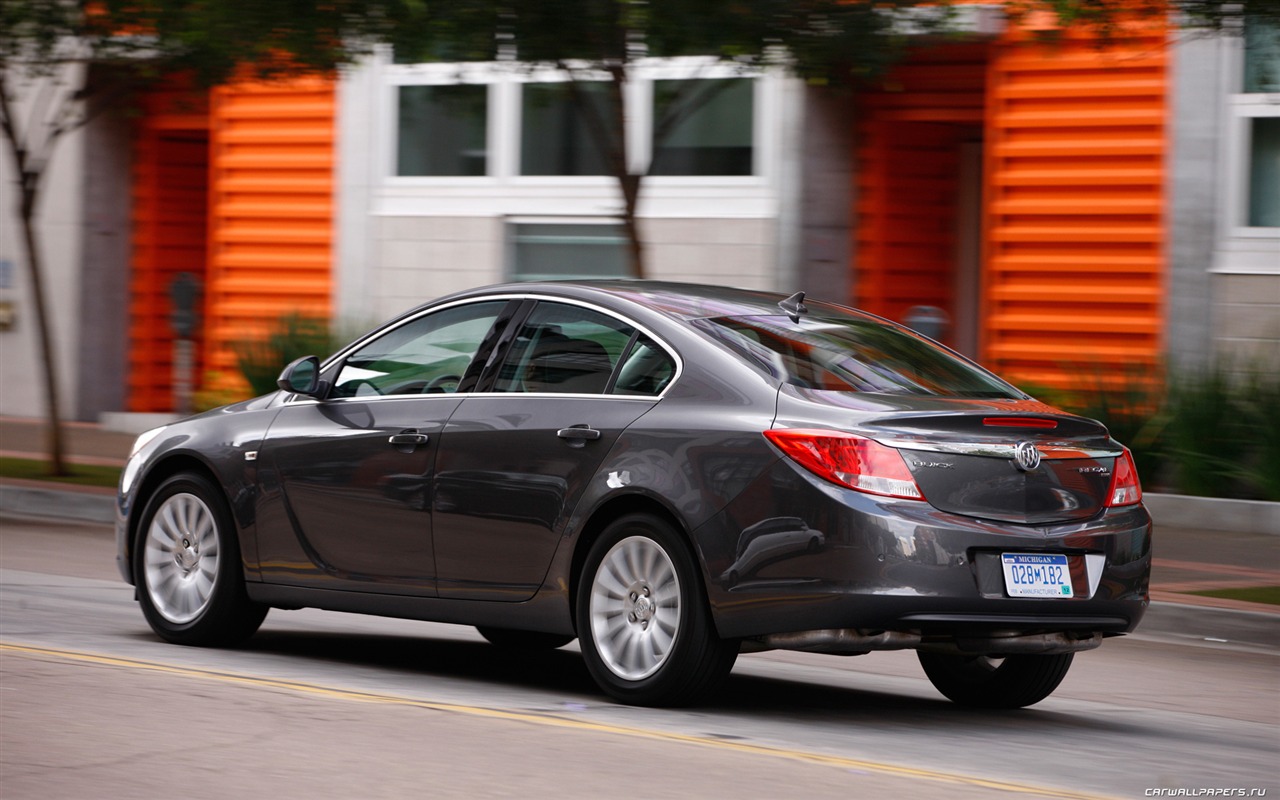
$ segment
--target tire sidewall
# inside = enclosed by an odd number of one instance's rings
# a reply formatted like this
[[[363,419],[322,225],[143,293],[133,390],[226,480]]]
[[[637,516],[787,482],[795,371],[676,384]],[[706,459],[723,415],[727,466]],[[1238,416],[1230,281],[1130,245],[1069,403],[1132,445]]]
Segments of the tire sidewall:
[[[587,668],[599,686],[614,698],[626,703],[641,705],[665,705],[686,700],[681,695],[680,685],[686,673],[694,666],[700,654],[695,651],[699,639],[714,635],[694,557],[685,541],[665,521],[647,514],[630,514],[613,521],[592,544],[585,561],[576,598],[575,609],[580,645]],[[654,673],[639,680],[630,680],[617,675],[606,665],[597,648],[591,623],[591,602],[592,588],[602,561],[614,546],[625,539],[637,536],[647,538],[661,547],[674,567],[679,583],[680,606],[678,627],[666,660]]]
[[[239,545],[226,503],[221,494],[208,479],[194,473],[183,473],[167,479],[149,499],[135,535],[133,553],[134,573],[137,577],[138,599],[147,622],[158,635],[169,641],[182,644],[213,644],[226,637],[236,590],[242,591],[242,580],[237,572],[239,565]],[[204,503],[213,517],[218,546],[218,557],[212,589],[208,601],[198,617],[185,623],[175,623],[160,613],[152,597],[145,567],[145,545],[154,517],[166,501],[179,494],[190,494]]]

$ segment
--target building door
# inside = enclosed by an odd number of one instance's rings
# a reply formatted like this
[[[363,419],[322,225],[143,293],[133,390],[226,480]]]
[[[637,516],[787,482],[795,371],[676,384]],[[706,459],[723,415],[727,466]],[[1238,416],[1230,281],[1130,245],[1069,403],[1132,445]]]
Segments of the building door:
[[[983,129],[988,46],[978,44],[930,49],[898,67],[858,100],[855,230],[854,305],[911,326],[970,356],[978,355],[981,306],[983,191]]]
[[[173,291],[175,280],[192,280],[197,287],[204,285],[207,273],[207,230],[209,143],[207,104],[196,92],[158,91],[144,101],[145,111],[135,130],[133,150],[133,221],[130,296],[128,410],[138,412],[166,412],[178,410],[176,397],[199,383],[202,330],[198,317],[193,330],[180,342],[175,330]],[[198,310],[198,297],[191,298]]]

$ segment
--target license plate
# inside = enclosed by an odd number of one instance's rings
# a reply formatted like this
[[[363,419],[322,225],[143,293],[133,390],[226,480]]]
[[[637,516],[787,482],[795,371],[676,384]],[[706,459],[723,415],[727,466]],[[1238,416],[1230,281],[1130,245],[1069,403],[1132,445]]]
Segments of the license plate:
[[[1002,554],[1002,565],[1007,593],[1012,597],[1045,598],[1072,598],[1073,594],[1067,556],[1059,554],[1007,554]]]

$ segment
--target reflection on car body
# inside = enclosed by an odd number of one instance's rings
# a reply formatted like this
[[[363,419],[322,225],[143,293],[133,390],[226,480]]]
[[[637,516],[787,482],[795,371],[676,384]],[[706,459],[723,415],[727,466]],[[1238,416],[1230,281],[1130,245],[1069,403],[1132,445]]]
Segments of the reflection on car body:
[[[737,558],[721,576],[723,582],[731,586],[750,578],[763,567],[801,552],[812,554],[818,553],[824,547],[825,537],[821,531],[811,529],[804,520],[797,517],[777,517],[763,520],[740,533],[737,548]]]

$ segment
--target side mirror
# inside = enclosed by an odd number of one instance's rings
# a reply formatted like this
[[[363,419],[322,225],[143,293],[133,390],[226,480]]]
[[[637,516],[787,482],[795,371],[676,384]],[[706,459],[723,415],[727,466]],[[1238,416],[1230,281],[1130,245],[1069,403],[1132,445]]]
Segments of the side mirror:
[[[325,387],[323,382],[319,380],[320,370],[319,359],[315,356],[304,356],[293,361],[283,370],[277,381],[278,387],[284,391],[314,397],[319,397]]]

